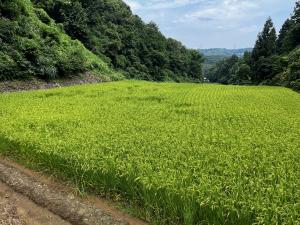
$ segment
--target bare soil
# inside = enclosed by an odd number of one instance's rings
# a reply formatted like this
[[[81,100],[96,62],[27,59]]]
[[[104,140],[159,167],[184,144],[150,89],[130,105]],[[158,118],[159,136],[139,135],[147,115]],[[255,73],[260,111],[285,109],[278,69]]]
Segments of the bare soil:
[[[0,82],[0,93],[11,92],[25,91],[30,90],[47,89],[54,88],[58,88],[66,86],[80,85],[85,84],[99,83],[105,81],[100,78],[100,77],[92,75],[93,74],[88,73],[84,73],[84,74],[68,77],[70,78],[51,80],[48,81],[35,78],[33,78],[30,80],[22,80],[4,81]]]
[[[88,196],[81,198],[74,194],[74,189],[69,185],[62,183],[55,182],[51,177],[46,177],[41,174],[28,169],[7,159],[0,158],[0,225],[57,225],[73,224],[92,225],[146,225],[148,224],[130,215],[126,214],[115,208],[113,203],[96,196]]]
[[[63,225],[70,225],[70,223],[62,219],[48,210],[44,208],[39,206],[26,197],[16,192],[11,188],[2,182],[0,182],[0,224],[3,225]]]

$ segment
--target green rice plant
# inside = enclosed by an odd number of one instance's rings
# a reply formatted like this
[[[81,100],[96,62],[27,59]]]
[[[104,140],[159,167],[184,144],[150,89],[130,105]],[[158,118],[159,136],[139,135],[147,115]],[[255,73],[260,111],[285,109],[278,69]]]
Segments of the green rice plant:
[[[0,94],[0,152],[33,168],[43,169],[47,172],[72,181],[78,189],[103,195],[117,195],[139,208],[139,215],[154,224],[183,224],[187,225],[216,224],[300,224],[300,94],[281,87],[258,87],[163,83],[156,83],[136,81],[123,81],[119,82],[20,93]]]

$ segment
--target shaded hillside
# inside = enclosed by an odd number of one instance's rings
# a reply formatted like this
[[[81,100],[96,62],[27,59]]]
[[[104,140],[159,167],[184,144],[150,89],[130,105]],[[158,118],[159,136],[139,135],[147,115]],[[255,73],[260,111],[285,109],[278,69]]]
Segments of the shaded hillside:
[[[50,18],[44,10],[39,8],[35,8],[30,0],[2,0],[0,4],[0,80],[25,79],[32,77],[37,77],[45,79],[50,79],[75,75],[87,71],[91,71],[95,74],[116,78],[116,74],[112,72],[104,61],[85,48],[79,41],[73,40],[65,34],[61,26],[57,26],[54,21]]]
[[[34,0],[36,5],[45,9],[52,18],[63,26],[65,31],[74,39],[80,40],[86,47],[109,63],[112,67],[125,73],[128,78],[162,81],[169,80],[181,81],[186,80],[198,81],[202,80],[202,71],[201,64],[203,60],[202,57],[197,50],[191,50],[186,48],[178,41],[165,38],[154,23],[145,24],[138,16],[133,15],[129,7],[122,0],[76,0],[72,1],[56,0]]]

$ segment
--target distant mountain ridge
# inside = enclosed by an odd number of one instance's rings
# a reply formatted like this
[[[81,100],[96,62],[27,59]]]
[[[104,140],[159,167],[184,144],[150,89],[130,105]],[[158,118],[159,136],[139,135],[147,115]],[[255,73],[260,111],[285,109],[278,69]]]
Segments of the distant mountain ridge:
[[[205,59],[203,65],[203,74],[205,75],[209,73],[210,68],[218,62],[226,58],[228,58],[232,56],[233,55],[235,55],[239,57],[243,57],[243,56],[246,51],[250,52],[254,49],[250,48],[231,49],[221,48],[210,48],[208,49],[198,49],[198,51],[204,55]]]
[[[252,48],[244,48],[236,49],[218,48],[210,48],[208,49],[199,49],[200,52],[205,56],[225,56],[225,57],[234,55],[241,56],[247,51],[250,52],[254,49]]]

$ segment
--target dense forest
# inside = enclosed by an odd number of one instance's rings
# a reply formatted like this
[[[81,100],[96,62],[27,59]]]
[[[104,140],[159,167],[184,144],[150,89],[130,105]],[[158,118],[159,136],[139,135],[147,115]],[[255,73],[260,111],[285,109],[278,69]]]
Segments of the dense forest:
[[[124,74],[128,78],[161,81],[202,81],[202,68],[203,56],[196,50],[188,49],[178,41],[164,37],[155,23],[146,24],[138,16],[133,15],[129,7],[120,0],[76,0],[72,1],[62,0],[1,0],[0,5],[0,15],[1,19],[0,26],[0,79],[15,79],[36,76],[43,78],[61,77],[91,70],[104,74],[110,71],[110,75],[117,78]],[[112,69],[121,73],[113,73]]]
[[[242,58],[235,55],[222,60],[209,70],[207,77],[211,82],[218,82],[224,84],[255,84],[278,85],[286,86],[298,90],[300,90],[300,18],[300,2],[298,1],[290,18],[286,20],[281,29],[278,36],[277,35],[271,17],[267,20],[261,33],[259,33],[256,43],[252,52],[246,52]]]

